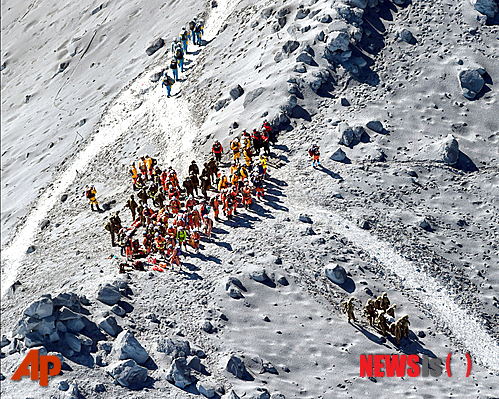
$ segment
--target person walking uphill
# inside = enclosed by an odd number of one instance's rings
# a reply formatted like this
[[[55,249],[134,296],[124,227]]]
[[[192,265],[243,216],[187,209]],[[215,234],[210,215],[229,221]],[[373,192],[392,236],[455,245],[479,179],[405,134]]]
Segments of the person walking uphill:
[[[223,151],[223,148],[221,144],[218,140],[215,140],[211,151],[214,155],[217,162],[221,162],[222,155]]]
[[[182,49],[183,47],[184,54],[187,54],[187,44],[190,37],[190,35],[189,34],[184,25],[179,35],[179,38],[182,44]]]
[[[97,192],[94,186],[93,185],[91,186],[87,186],[86,193],[86,197],[89,199],[90,203],[91,210],[94,211],[94,205],[96,205],[96,210],[100,212],[101,210],[96,199],[96,194]]]
[[[180,44],[176,46],[174,56],[176,58],[178,65],[180,68],[181,72],[184,72],[183,66],[184,60],[184,53]]]
[[[167,97],[170,97],[171,95],[171,88],[174,83],[174,81],[167,73],[163,78],[162,83],[162,87],[165,87],[166,85],[167,91]]]
[[[317,144],[313,144],[309,151],[308,151],[313,160],[313,167],[318,166],[320,166],[320,159],[319,161],[320,155],[320,148]]]

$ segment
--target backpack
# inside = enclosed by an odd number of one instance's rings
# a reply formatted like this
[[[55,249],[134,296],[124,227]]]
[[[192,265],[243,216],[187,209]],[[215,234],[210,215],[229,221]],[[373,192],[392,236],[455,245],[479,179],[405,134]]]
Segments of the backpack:
[[[176,60],[172,60],[170,64],[170,68],[173,69],[177,69],[177,64]]]
[[[87,191],[86,189],[86,198],[91,198],[92,195],[91,190],[92,189],[88,189]]]
[[[182,41],[187,41],[188,37],[188,34],[185,30],[183,33],[182,31],[181,37]]]
[[[173,78],[169,77],[168,78],[166,81],[166,84],[170,86],[171,86],[175,83],[174,82]]]
[[[151,158],[152,162],[153,167],[154,166],[157,165],[157,160],[153,158]]]
[[[195,23],[194,21],[190,21],[189,24],[189,29],[192,30],[195,28]]]
[[[308,151],[309,155],[312,156],[314,155],[313,147],[312,149],[311,147]]]
[[[179,59],[183,59],[183,53],[181,48],[177,48],[176,51],[176,58]]]
[[[201,25],[199,24],[197,24],[194,29],[194,32],[199,33],[201,30]]]

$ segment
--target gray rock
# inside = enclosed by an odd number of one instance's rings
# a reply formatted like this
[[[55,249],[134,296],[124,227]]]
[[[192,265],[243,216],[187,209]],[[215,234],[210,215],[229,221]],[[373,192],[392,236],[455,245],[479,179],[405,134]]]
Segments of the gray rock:
[[[106,304],[111,306],[116,304],[117,302],[121,300],[121,294],[119,289],[115,286],[108,283],[103,285],[101,283],[99,286],[97,295],[97,299],[102,302]]]
[[[108,316],[100,321],[98,324],[99,328],[100,328],[108,334],[114,337],[116,337],[120,331],[121,329],[118,325],[115,318],[112,316]]]
[[[266,8],[261,11],[261,16],[266,19],[270,18],[270,17],[273,13],[274,12],[272,8]]]
[[[105,384],[99,383],[97,383],[94,388],[94,391],[98,393],[101,393],[106,391],[106,389],[104,385]],[[146,377],[147,379],[147,376]]]
[[[80,394],[80,393],[77,382],[72,382],[69,388],[69,389],[66,394],[66,399],[79,399],[81,395]]]
[[[310,54],[306,52],[303,52],[299,54],[296,60],[297,62],[301,62],[306,64],[309,65],[313,65],[315,62],[313,58]]]
[[[203,369],[200,358],[197,356],[190,356],[188,357],[187,358],[187,366],[199,372],[201,372],[204,370]]]
[[[271,374],[277,375],[279,374],[275,367],[269,362],[267,362],[263,361],[262,364],[260,372],[260,374],[267,372]]]
[[[214,106],[214,110],[217,111],[218,111],[226,106],[230,101],[229,99],[225,98],[217,101]]]
[[[133,359],[130,359],[118,362],[109,365],[106,370],[120,385],[124,387],[128,387],[143,383],[147,380],[147,376],[148,372],[146,368],[139,366]]]
[[[67,380],[61,380],[58,385],[58,389],[62,391],[66,391],[69,390],[69,384]]]
[[[368,0],[347,0],[347,4],[348,4],[352,7],[357,7],[361,9],[363,9],[367,8],[368,4]]]
[[[287,8],[283,8],[279,10],[277,14],[278,17],[282,17],[288,15],[290,12],[291,11]]]
[[[280,28],[282,28],[286,25],[287,21],[287,17],[286,16],[282,16],[277,19],[277,23]]]
[[[312,74],[312,78],[310,82],[310,86],[314,92],[318,92],[322,86],[324,84],[328,81],[330,76],[330,72],[326,69],[321,69],[318,71],[314,71]]]
[[[191,378],[189,369],[187,367],[186,360],[183,356],[179,358],[174,359],[168,372],[166,378],[169,382],[182,389],[189,385],[193,382]]]
[[[154,41],[146,50],[147,55],[150,56],[154,54],[157,51],[165,45],[164,40],[161,38],[159,38],[155,40]]]
[[[238,288],[231,284],[228,289],[228,294],[231,298],[235,299],[239,299],[244,298],[243,294],[241,292]]]
[[[325,39],[325,35],[324,31],[320,31],[317,36],[317,38],[316,36],[317,40],[323,42]]]
[[[366,156],[367,154],[367,159],[373,162],[384,162],[386,159],[386,155],[383,150],[379,147],[372,147],[367,151]]]
[[[261,388],[259,387],[254,390],[256,391],[252,391],[249,396],[248,399],[270,399],[270,394],[266,388]]]
[[[113,343],[113,347],[110,356],[116,359],[122,360],[131,359],[135,360],[138,364],[142,364],[146,362],[149,356],[146,351],[133,335],[133,333],[127,330],[121,332]]]
[[[85,329],[85,324],[82,319],[73,319],[71,320],[66,321],[65,320],[64,325],[68,328],[66,329],[72,332],[79,332]]]
[[[290,95],[283,105],[281,105],[280,108],[286,115],[291,116],[293,110],[297,105],[297,97],[294,95]]]
[[[293,70],[295,72],[302,73],[306,73],[307,71],[305,64],[301,63],[297,63],[299,64],[296,64]]]
[[[156,350],[159,352],[164,353],[173,357],[174,358],[182,357],[186,357],[191,355],[191,351],[189,341],[185,340],[176,339],[161,337],[157,343]]]
[[[309,215],[304,214],[300,214],[298,219],[300,219],[298,220],[304,223],[307,223],[312,224],[313,222]]]
[[[49,316],[43,319],[42,319],[40,323],[37,328],[36,328],[41,335],[46,336],[51,334],[55,331],[56,331],[55,321],[55,317],[53,316]]]
[[[23,313],[28,316],[33,316],[42,319],[45,317],[52,316],[54,308],[53,303],[51,298],[47,297],[43,297],[38,300],[32,303]]]
[[[362,219],[358,222],[360,228],[365,230],[369,230],[370,228],[370,224],[368,220]]]
[[[398,32],[397,36],[400,40],[410,44],[413,44],[415,41],[415,39],[413,35],[409,30],[404,28]]]
[[[215,396],[215,390],[217,386],[216,382],[212,380],[204,380],[202,381],[198,381],[197,385],[196,386],[199,392],[204,396],[208,398],[211,398]]]
[[[234,355],[232,355],[228,360],[226,366],[226,370],[232,374],[236,377],[240,379],[242,379],[246,376],[247,372],[246,368],[242,360],[238,357]]]
[[[211,322],[209,321],[204,321],[202,324],[201,329],[206,332],[209,333],[213,330],[213,326]]]
[[[243,105],[244,109],[245,108],[250,105],[253,101],[265,92],[265,88],[261,87],[247,93],[244,100]]]
[[[308,16],[309,12],[310,14],[310,9],[299,9],[295,18],[296,20],[303,19]]]
[[[270,399],[286,399],[285,395],[284,395],[280,393],[275,393],[271,394],[271,395]]]
[[[461,71],[459,75],[459,79],[464,97],[470,99],[474,99],[482,89],[485,83],[481,73],[479,73],[483,70],[474,69],[472,70],[465,70]]]
[[[70,309],[64,306],[56,313],[58,320],[63,321],[77,319],[81,318],[83,316],[80,314],[76,313]]]
[[[382,133],[384,128],[383,127],[382,123],[379,121],[369,121],[366,125],[366,127],[373,131],[377,133]]]
[[[120,306],[116,304],[112,307],[111,311],[117,315],[118,316],[123,317],[126,313],[126,311]]]
[[[346,282],[347,276],[346,271],[343,267],[338,265],[330,264],[325,267],[324,270],[326,277],[330,279],[333,282],[337,284],[342,284]]]
[[[112,343],[107,341],[102,341],[98,342],[97,346],[99,350],[104,352],[107,355],[111,353],[112,347]]]
[[[32,246],[29,246],[26,252],[26,254],[30,254],[34,252],[35,252],[36,248],[34,245],[30,245]]]
[[[56,321],[56,323],[55,323],[57,331],[62,332],[62,333],[67,332],[67,328],[64,324],[64,323],[60,321]]]
[[[80,352],[82,344],[80,339],[75,335],[71,333],[68,332],[64,334],[64,338],[69,347],[75,352]]]
[[[470,0],[470,2],[478,12],[492,19],[493,18],[498,14],[499,10],[499,3],[495,0]]]
[[[343,96],[340,100],[340,103],[341,105],[346,107],[350,106],[350,102],[344,97]]]
[[[294,52],[299,46],[299,42],[295,40],[288,40],[282,47],[284,53],[286,54],[290,54]]]
[[[278,276],[277,282],[282,285],[284,286],[288,286],[289,284],[289,283],[285,276],[280,276],[279,278]]]
[[[339,138],[339,143],[346,146],[350,146],[353,142],[355,135],[353,129],[346,123],[341,123],[338,125],[338,129],[340,140]]]
[[[0,346],[1,348],[5,348],[4,347],[9,345],[11,341],[4,335],[3,335],[1,339]]]
[[[240,97],[244,94],[244,89],[239,85],[237,85],[231,89],[229,94],[233,101]]]
[[[90,305],[90,301],[87,299],[85,295],[78,295],[78,299],[81,305],[88,306]]]
[[[265,270],[263,266],[255,265],[254,265],[250,268],[249,273],[249,278],[253,280],[258,282],[262,282],[267,281],[268,277]]]
[[[64,364],[64,359],[63,355],[59,352],[48,352],[47,355],[52,356],[57,356],[61,363],[61,365]]]
[[[331,159],[338,162],[342,162],[346,160],[347,157],[345,152],[340,148],[336,150],[331,157]]]
[[[332,21],[332,17],[328,14],[323,14],[317,18],[318,21],[322,23],[330,23]]]
[[[37,346],[43,345],[45,341],[43,336],[39,333],[36,331],[28,333],[27,333],[24,338],[24,344],[27,348],[31,348]]]
[[[330,52],[334,54],[338,52],[349,52],[350,37],[347,32],[341,31],[333,31],[328,35],[327,48]]]
[[[79,304],[79,300],[78,296],[74,293],[61,293],[53,299],[53,303],[54,307],[65,307],[69,308],[73,310],[80,307]]]
[[[426,231],[431,232],[433,231],[433,229],[431,225],[427,219],[424,219],[419,223],[419,227]]]
[[[7,294],[8,298],[13,298],[15,294],[15,292],[17,292],[19,288],[20,287],[22,286],[21,282],[17,280],[8,288],[8,290]]]
[[[458,162],[460,153],[458,142],[452,134],[449,134],[445,139],[440,142],[438,152],[439,150],[440,157],[443,162],[448,165],[454,165]]]
[[[162,78],[164,74],[164,70],[160,70],[162,71],[158,71],[152,74],[150,78],[150,81],[154,83],[159,82],[161,78]]]

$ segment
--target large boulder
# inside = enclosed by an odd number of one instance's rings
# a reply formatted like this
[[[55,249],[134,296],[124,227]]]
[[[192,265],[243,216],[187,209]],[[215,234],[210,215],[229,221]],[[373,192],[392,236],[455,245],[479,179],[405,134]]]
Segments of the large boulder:
[[[149,356],[145,349],[141,345],[130,331],[125,330],[121,332],[113,343],[111,354],[111,358],[112,357],[118,360],[122,360],[131,359],[135,360],[138,364],[142,364],[146,362]]]
[[[66,342],[71,349],[75,352],[80,352],[82,344],[81,340],[77,336],[69,332],[64,334],[64,337]]]
[[[325,274],[327,278],[328,278],[333,282],[337,284],[342,284],[346,282],[347,278],[346,270],[341,266],[337,265],[334,265],[330,264],[332,265],[327,265],[324,269]]]
[[[54,310],[53,300],[49,296],[45,296],[34,302],[24,311],[24,315],[35,317],[41,319],[52,315]]]
[[[231,89],[229,93],[232,100],[235,100],[240,97],[244,94],[244,90],[239,84],[237,85]]]
[[[464,97],[470,99],[474,99],[482,89],[485,83],[484,79],[482,76],[485,72],[482,67],[477,69],[470,69],[461,71],[459,75],[459,79]]]
[[[146,368],[139,366],[133,359],[130,359],[118,362],[109,365],[106,370],[120,385],[124,387],[128,387],[143,383],[147,380],[147,376],[148,372]]]
[[[81,317],[83,316],[80,314],[76,313],[70,309],[64,306],[57,312],[57,319],[61,321],[63,321],[82,318]]]
[[[197,386],[198,391],[204,396],[208,398],[211,398],[215,396],[216,384],[216,382],[212,380],[204,380],[202,381],[198,381]]]
[[[345,161],[347,157],[345,152],[340,148],[338,148],[333,154],[331,157],[332,160],[339,162],[343,162]]]
[[[244,379],[248,373],[245,366],[243,360],[238,357],[234,355],[232,355],[228,360],[226,366],[226,370],[232,374],[236,377],[240,379]]]
[[[494,18],[497,14],[499,11],[499,4],[497,0],[470,0],[470,2],[478,12],[490,18]]]
[[[146,50],[147,55],[150,56],[154,54],[157,51],[165,45],[164,40],[161,38],[159,38],[155,40]]]
[[[328,38],[327,47],[330,52],[335,53],[339,51],[344,52],[349,51],[350,37],[347,32],[341,31],[334,31],[329,34]]]
[[[346,123],[340,123],[338,126],[339,140],[339,144],[341,144],[347,146],[351,146],[353,142],[355,137],[355,133],[353,129]]]
[[[294,52],[298,48],[300,44],[298,41],[294,40],[288,40],[282,47],[284,53],[286,54],[290,54]]]
[[[452,134],[449,134],[446,138],[441,141],[438,149],[439,155],[444,163],[448,165],[455,165],[458,161],[460,152],[458,142]]]
[[[53,299],[53,303],[54,307],[62,307],[64,306],[73,310],[81,307],[79,305],[80,302],[77,294],[73,293],[61,293]]]
[[[382,133],[384,129],[382,124],[380,121],[374,120],[373,121],[369,121],[366,125],[366,127],[373,131],[377,133]]]
[[[157,351],[173,357],[174,358],[182,357],[186,357],[191,355],[191,350],[190,346],[189,341],[185,340],[176,339],[161,337],[158,341],[156,347]]]
[[[98,324],[99,328],[100,328],[108,334],[114,337],[119,333],[121,329],[118,325],[115,318],[113,316],[109,316],[99,321]]]
[[[110,306],[114,305],[121,300],[121,294],[119,289],[115,286],[108,283],[106,284],[100,284],[98,289],[97,298],[100,301]]]
[[[313,57],[307,52],[303,51],[303,52],[299,54],[296,60],[298,62],[302,62],[308,65],[312,65],[315,63]]]
[[[166,378],[169,382],[182,389],[189,385],[193,382],[190,375],[190,372],[187,366],[185,357],[181,357],[174,359],[168,372]]]

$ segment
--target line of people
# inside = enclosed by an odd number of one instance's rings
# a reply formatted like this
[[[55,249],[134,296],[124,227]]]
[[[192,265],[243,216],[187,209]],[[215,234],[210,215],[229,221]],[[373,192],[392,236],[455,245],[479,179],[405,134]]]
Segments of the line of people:
[[[161,81],[161,86],[167,88],[167,97],[171,97],[171,90],[174,83],[179,80],[179,68],[182,73],[184,72],[184,65],[185,57],[188,52],[188,46],[189,42],[196,45],[201,46],[202,44],[202,37],[204,33],[204,21],[196,18],[188,22],[188,30],[184,25],[182,28],[178,36],[173,39],[171,46],[171,53],[172,57],[169,66],[169,70],[171,70],[172,76],[168,75],[168,68]]]

